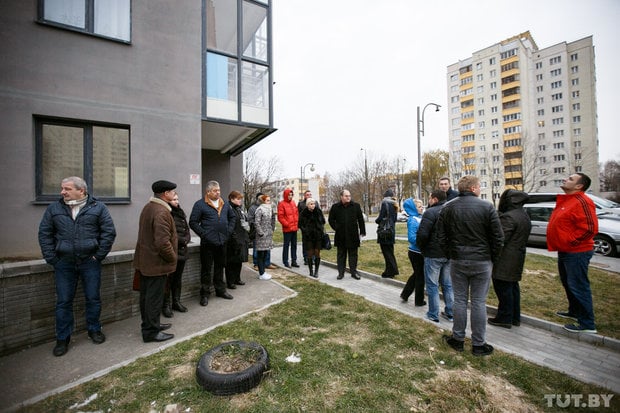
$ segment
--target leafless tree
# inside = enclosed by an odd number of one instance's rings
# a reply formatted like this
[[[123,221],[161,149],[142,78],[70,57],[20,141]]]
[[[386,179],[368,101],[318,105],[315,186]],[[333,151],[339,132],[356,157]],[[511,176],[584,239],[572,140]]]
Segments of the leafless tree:
[[[613,160],[611,160],[604,163],[600,178],[601,182],[601,187],[602,191],[607,192],[620,192],[620,162]]]
[[[273,156],[267,160],[260,158],[254,148],[244,152],[243,177],[244,202],[246,209],[254,202],[254,197],[258,192],[262,192],[264,188],[268,187],[268,184],[274,180],[281,170],[280,166],[281,162],[277,156]]]

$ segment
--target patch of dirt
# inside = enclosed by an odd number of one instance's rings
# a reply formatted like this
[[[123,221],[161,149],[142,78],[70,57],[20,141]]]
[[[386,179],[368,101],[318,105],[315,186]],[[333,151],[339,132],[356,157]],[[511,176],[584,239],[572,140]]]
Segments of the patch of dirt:
[[[245,370],[254,364],[259,360],[260,354],[259,350],[248,348],[242,348],[235,346],[230,346],[224,348],[216,354],[214,356],[211,361],[210,367],[212,370],[221,374],[231,374]]]

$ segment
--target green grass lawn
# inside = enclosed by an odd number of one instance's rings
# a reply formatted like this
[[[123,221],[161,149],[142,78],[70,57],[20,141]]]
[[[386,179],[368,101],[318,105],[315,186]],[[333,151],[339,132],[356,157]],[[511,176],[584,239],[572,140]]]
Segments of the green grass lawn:
[[[525,314],[557,323],[564,324],[566,320],[554,315],[557,310],[567,311],[567,300],[557,272],[557,259],[535,254],[527,254],[523,278],[520,284],[521,292],[521,312]],[[589,274],[592,290],[597,329],[599,334],[620,339],[620,275],[615,273],[590,267]],[[379,246],[374,239],[363,242],[359,252],[358,269],[375,274],[381,274],[384,269],[384,262]],[[395,279],[405,282],[412,273],[412,268],[408,258],[407,251],[408,243],[404,241],[397,241],[395,248],[395,254],[399,267],[400,274]],[[329,251],[322,251],[322,259],[336,263],[336,248]],[[497,299],[491,285],[487,303],[497,307]]]
[[[275,279],[297,292],[297,296],[266,309],[221,326],[208,333],[166,349],[23,409],[28,412],[76,411],[73,406],[97,395],[82,411],[147,412],[162,412],[167,404],[177,404],[178,411],[199,412],[478,412],[554,411],[546,406],[545,394],[609,394],[608,390],[580,382],[562,374],[498,351],[490,357],[474,357],[471,352],[457,353],[441,342],[442,331],[429,323],[408,316],[343,291],[280,269],[273,271]],[[238,339],[259,342],[269,351],[272,369],[258,387],[247,393],[231,396],[213,396],[200,388],[195,381],[196,363],[205,351],[223,342]],[[620,411],[620,399],[614,396],[610,411]],[[293,352],[301,358],[300,363],[290,363],[285,360]],[[561,411],[577,411],[573,406]]]

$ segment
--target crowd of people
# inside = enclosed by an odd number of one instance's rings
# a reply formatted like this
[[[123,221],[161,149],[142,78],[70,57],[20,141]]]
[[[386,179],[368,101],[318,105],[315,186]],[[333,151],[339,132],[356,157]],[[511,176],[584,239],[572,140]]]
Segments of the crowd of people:
[[[161,322],[160,315],[169,318],[189,310],[181,302],[182,277],[191,238],[190,227],[200,239],[200,306],[207,306],[211,294],[229,300],[234,297],[228,292],[246,284],[241,278],[242,263],[249,261],[249,247],[253,250],[252,260],[260,281],[273,278],[266,270],[276,268],[271,261],[276,216],[283,228],[282,264],[288,268],[297,267],[297,232],[301,229],[302,255],[309,276],[318,278],[322,250],[325,246],[327,223],[333,230],[339,281],[345,277],[347,256],[351,278],[358,280],[358,250],[366,234],[365,219],[360,205],[352,200],[349,190],[341,190],[339,201],[330,206],[327,222],[310,190],[297,205],[291,189],[284,189],[282,200],[273,208],[270,195],[258,193],[247,214],[243,207],[243,193],[231,191],[226,202],[221,196],[219,182],[208,181],[204,197],[195,202],[188,218],[180,205],[175,183],[160,179],[152,184],[153,195],[141,211],[134,260],[134,288],[140,292],[141,333],[144,342],[161,342],[175,337],[167,331],[172,324]],[[444,336],[445,343],[457,351],[463,351],[469,304],[473,355],[485,356],[493,353],[493,347],[486,342],[486,324],[508,329],[521,324],[519,282],[522,276],[527,242],[531,224],[523,206],[529,200],[526,193],[508,188],[501,196],[497,211],[491,202],[480,199],[480,179],[468,174],[460,179],[454,191],[448,177],[440,178],[437,190],[431,192],[426,210],[421,200],[409,198],[402,203],[407,216],[408,257],[413,271],[399,296],[405,303],[412,294],[417,307],[428,305],[427,318],[437,323],[440,317],[453,322],[452,334]],[[107,206],[88,194],[86,182],[80,177],[67,177],[61,183],[61,200],[48,206],[39,226],[39,241],[44,259],[54,267],[56,286],[56,344],[52,352],[57,357],[67,353],[74,325],[73,302],[78,281],[82,282],[86,304],[85,313],[88,335],[96,345],[105,341],[100,322],[101,262],[111,250],[116,234]],[[557,196],[557,207],[552,214],[547,231],[549,251],[558,251],[558,270],[569,304],[567,311],[558,311],[556,315],[577,321],[563,327],[570,332],[596,333],[591,291],[587,274],[598,224],[593,203],[585,194],[591,179],[581,172],[568,177],[561,187],[566,194]],[[400,273],[394,250],[396,220],[399,207],[392,190],[388,189],[384,194],[376,221],[382,234],[376,238],[385,262],[382,278],[393,278]],[[487,318],[486,299],[492,282],[499,304],[495,317]],[[440,286],[446,307],[440,312]]]

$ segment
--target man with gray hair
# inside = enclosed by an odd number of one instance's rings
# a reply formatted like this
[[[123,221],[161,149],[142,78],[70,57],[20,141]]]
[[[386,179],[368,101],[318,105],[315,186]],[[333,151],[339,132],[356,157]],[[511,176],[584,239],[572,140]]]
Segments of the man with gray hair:
[[[442,336],[449,346],[458,351],[463,351],[467,321],[467,310],[468,298],[471,302],[472,353],[476,356],[485,356],[493,353],[493,347],[485,342],[487,316],[486,309],[486,299],[490,285],[493,263],[500,255],[503,246],[504,236],[499,216],[492,203],[480,199],[480,181],[476,176],[466,175],[459,180],[458,185],[459,194],[457,198],[445,204],[439,215],[437,226],[438,240],[450,262],[454,301],[453,328],[451,336]]]
[[[206,186],[204,198],[196,201],[190,215],[189,224],[191,228],[201,239],[200,249],[201,265],[201,277],[200,306],[207,306],[211,280],[215,289],[216,296],[227,299],[234,299],[226,290],[227,285],[224,279],[224,269],[226,260],[225,245],[228,239],[234,230],[236,217],[235,212],[220,196],[220,184],[216,181],[209,181]]]
[[[60,193],[62,198],[47,207],[39,226],[38,238],[42,254],[46,262],[54,267],[56,290],[56,345],[53,350],[55,357],[66,354],[74,326],[73,303],[78,282],[81,279],[85,300],[85,312],[88,335],[95,344],[102,344],[105,340],[100,321],[101,307],[100,289],[101,285],[101,263],[111,250],[116,234],[114,224],[108,209],[104,204],[88,194],[87,184],[82,178],[73,176],[62,180]]]

